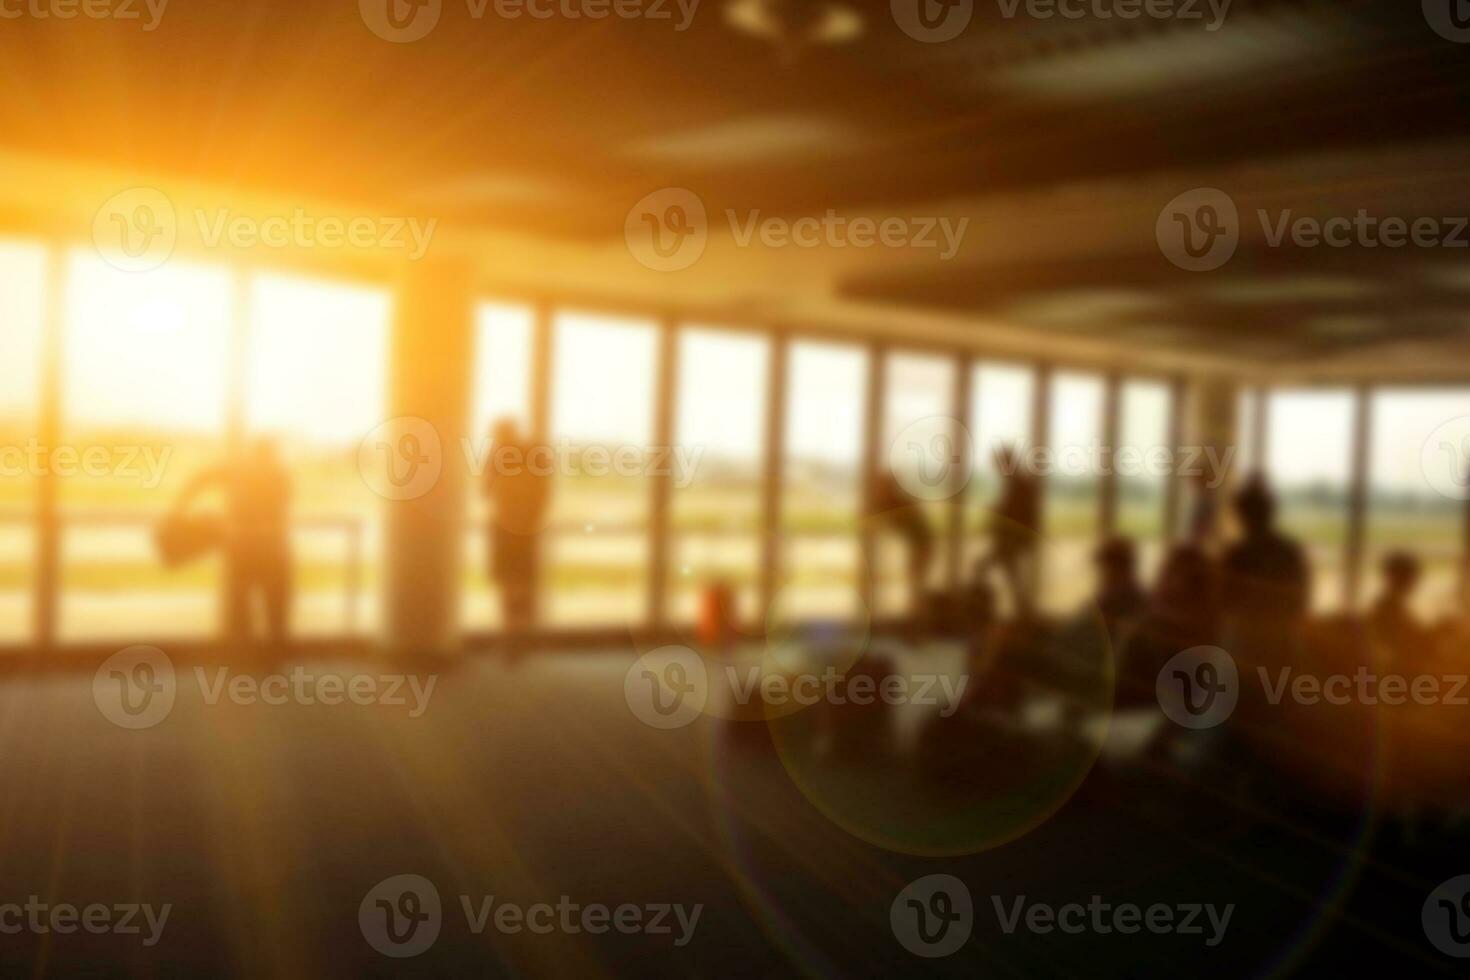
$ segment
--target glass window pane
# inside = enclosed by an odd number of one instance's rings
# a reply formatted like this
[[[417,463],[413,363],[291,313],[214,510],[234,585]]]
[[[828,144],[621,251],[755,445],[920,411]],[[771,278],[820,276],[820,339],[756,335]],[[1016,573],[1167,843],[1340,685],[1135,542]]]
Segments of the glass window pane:
[[[535,317],[534,310],[530,306],[499,303],[483,303],[476,310],[477,340],[473,415],[471,433],[476,440],[488,436],[493,423],[502,419],[515,420],[523,431],[529,431],[531,420],[532,351]]]
[[[558,461],[576,462],[593,449],[600,459],[596,467],[560,466],[553,493],[543,608],[553,623],[635,624],[646,619],[650,488],[646,478],[620,475],[601,465],[601,455],[630,447],[645,453],[652,444],[658,332],[652,322],[586,314],[562,313],[554,318],[552,438]]]
[[[61,285],[46,283],[48,255],[43,245],[0,239],[0,302],[0,447],[6,453],[0,485],[0,643],[19,642],[32,635],[32,605],[35,550],[34,511],[37,481],[28,450],[38,435],[46,291]]]
[[[1307,551],[1313,581],[1313,607],[1318,613],[1339,608],[1343,593],[1343,567],[1351,461],[1353,393],[1345,390],[1290,390],[1272,392],[1269,404],[1266,473],[1277,496],[1281,531],[1296,539]]]
[[[1150,579],[1161,554],[1164,528],[1166,490],[1169,478],[1152,460],[1163,459],[1161,450],[1169,448],[1171,401],[1170,388],[1163,383],[1136,380],[1124,382],[1119,393],[1119,440],[1113,457],[1118,502],[1117,529],[1119,534],[1133,538],[1137,542],[1141,573]]]
[[[1454,420],[1470,417],[1470,389],[1381,390],[1373,396],[1371,425],[1373,435],[1369,459],[1369,484],[1364,604],[1373,602],[1382,590],[1381,561],[1391,551],[1407,551],[1419,560],[1422,574],[1411,602],[1421,616],[1437,618],[1460,613],[1459,582],[1466,504],[1460,497],[1470,463],[1463,438],[1470,426]]]
[[[165,568],[157,553],[153,529],[195,474],[214,463],[222,449],[231,331],[231,281],[226,268],[176,261],[146,273],[126,273],[112,267],[90,251],[76,250],[68,255],[62,391],[64,423],[61,444],[80,453],[95,453],[99,464],[60,475],[62,573],[58,635],[63,641],[205,637],[219,631],[220,564],[218,555],[179,568]]]
[[[932,439],[955,438],[951,422],[957,369],[952,357],[893,352],[884,364],[886,400],[882,416],[879,466],[892,468],[899,486],[919,502],[916,512],[926,522],[931,544],[925,586],[932,589],[943,582],[946,565],[950,507],[942,486],[929,491],[922,467],[951,458],[955,450],[932,446]],[[876,534],[875,597],[878,614],[903,614],[913,609],[916,597],[910,594],[909,560],[903,540],[895,533]]]
[[[763,336],[716,330],[686,329],[680,333],[676,445],[691,457],[690,472],[676,470],[671,515],[672,540],[670,616],[677,621],[691,621],[697,616],[700,591],[713,582],[722,582],[734,590],[736,608],[743,621],[752,622],[758,615],[762,485],[770,342]]]
[[[249,433],[278,441],[292,481],[292,541],[295,589],[292,625],[297,634],[312,635],[370,631],[379,624],[384,502],[366,485],[358,468],[357,453],[364,438],[386,418],[391,299],[386,291],[349,284],[264,274],[253,281],[251,290],[246,416]]]
[[[858,528],[861,493],[859,478],[867,387],[868,353],[860,347],[814,342],[794,342],[790,349],[782,518],[784,549],[781,609],[794,618],[851,615],[858,608],[859,541]]]
[[[1063,612],[1075,609],[1093,594],[1091,554],[1098,538],[1100,513],[1098,453],[1101,443],[1105,389],[1103,380],[1097,376],[1062,372],[1054,375],[1050,397],[1050,429],[1048,442],[1054,463],[1044,479],[1042,585],[1037,603],[1045,611]]]
[[[1035,373],[1031,368],[1010,364],[983,362],[972,367],[970,418],[968,424],[972,440],[972,474],[968,489],[967,547],[966,564],[971,565],[985,553],[987,547],[985,535],[989,519],[988,510],[1000,493],[1001,483],[994,454],[1000,447],[1013,447],[1024,451],[1031,446],[1032,438]]]
[[[532,348],[535,329],[535,312],[531,306],[484,302],[476,310],[476,353],[474,383],[474,406],[469,435],[477,459],[484,459],[488,466],[492,426],[501,419],[514,420],[522,432],[529,434],[531,427]],[[463,628],[474,631],[500,628],[503,618],[498,588],[489,576],[489,506],[477,480],[470,493],[470,525],[466,534],[466,566],[462,621]]]

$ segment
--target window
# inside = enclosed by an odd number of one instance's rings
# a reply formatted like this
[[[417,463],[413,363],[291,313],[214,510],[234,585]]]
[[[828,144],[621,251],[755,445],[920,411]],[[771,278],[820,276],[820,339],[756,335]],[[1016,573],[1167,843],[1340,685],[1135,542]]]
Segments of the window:
[[[926,585],[932,588],[944,583],[948,551],[950,510],[945,485],[929,490],[927,480],[948,477],[947,465],[955,455],[956,433],[952,420],[956,372],[953,358],[896,352],[887,356],[884,366],[886,402],[883,412],[877,466],[891,468],[900,485],[921,502],[920,510],[929,527],[934,545]],[[881,533],[875,536],[875,598],[878,614],[902,614],[913,610],[916,597],[909,594],[908,566],[903,544],[895,535]]]
[[[982,362],[971,367],[971,400],[968,426],[972,441],[972,471],[966,498],[966,579],[971,576],[974,563],[988,553],[987,531],[991,520],[989,510],[1000,493],[1002,480],[994,456],[1000,447],[1010,447],[1024,454],[1033,447],[1033,410],[1036,380],[1034,370],[1018,365]],[[1009,595],[1003,589],[999,594],[1001,602],[1009,603]]]
[[[867,387],[868,353],[860,347],[814,342],[793,342],[790,350],[782,518],[784,555],[781,597],[777,600],[783,614],[796,618],[843,616],[856,612],[859,601],[859,524],[861,501],[860,473]]]
[[[176,261],[148,273],[125,273],[88,251],[76,250],[68,255],[62,391],[63,421],[60,445],[92,463],[58,475],[61,529],[61,588],[58,635],[63,641],[211,636],[219,631],[220,556],[175,569],[163,568],[154,546],[154,527],[197,473],[217,462],[223,450],[231,329],[231,283],[227,269]]]
[[[383,543],[383,501],[365,484],[356,459],[361,442],[385,419],[391,298],[385,291],[326,281],[265,274],[254,281],[250,293],[249,345],[245,415],[249,436],[276,439],[291,473],[295,598],[292,627],[298,635],[368,631],[380,622],[381,559]]]
[[[1105,389],[1103,380],[1093,375],[1058,373],[1053,379],[1050,397],[1050,429],[1048,441],[1053,465],[1044,479],[1042,582],[1038,603],[1043,610],[1066,613],[1086,601],[1092,594],[1092,554],[1100,531],[1100,469],[1098,462],[1102,434]]]
[[[1137,542],[1141,575],[1150,582],[1160,559],[1165,531],[1165,504],[1172,466],[1163,473],[1157,463],[1163,456],[1161,450],[1171,449],[1169,432],[1172,403],[1169,386],[1158,382],[1131,380],[1121,385],[1119,393],[1119,439],[1114,455],[1117,501],[1117,532]]]
[[[680,331],[675,442],[688,464],[676,464],[671,508],[670,617],[684,623],[695,619],[700,590],[713,582],[723,582],[734,590],[739,615],[746,621],[756,620],[758,614],[765,428],[770,342],[761,336],[695,328]]]
[[[1404,550],[1420,559],[1422,574],[1414,599],[1419,614],[1435,618],[1460,612],[1459,590],[1466,504],[1459,496],[1466,472],[1463,436],[1470,428],[1453,421],[1470,415],[1470,389],[1431,389],[1427,390],[1380,390],[1373,395],[1372,405],[1367,524],[1364,606],[1374,601],[1382,587],[1380,563],[1389,551]]]
[[[1307,551],[1312,573],[1314,610],[1321,612],[1339,608],[1343,594],[1344,552],[1351,464],[1353,393],[1341,390],[1286,390],[1272,392],[1269,402],[1266,473],[1277,496],[1279,524],[1284,533],[1297,539]]]
[[[528,306],[492,303],[484,303],[476,310],[476,349],[473,411],[468,434],[474,459],[490,466],[491,429],[498,420],[512,419],[528,437],[532,429],[532,362],[536,313]],[[466,535],[466,570],[462,625],[469,630],[497,629],[502,623],[498,589],[489,576],[489,510],[476,472],[475,484],[470,491],[470,523]]]
[[[650,492],[646,463],[653,433],[658,330],[651,322],[577,313],[561,313],[554,320],[554,374],[551,430],[559,470],[554,489],[542,607],[551,622],[562,624],[611,624],[643,622],[647,610]],[[612,462],[621,452],[635,451],[641,460],[638,475],[616,472]]]

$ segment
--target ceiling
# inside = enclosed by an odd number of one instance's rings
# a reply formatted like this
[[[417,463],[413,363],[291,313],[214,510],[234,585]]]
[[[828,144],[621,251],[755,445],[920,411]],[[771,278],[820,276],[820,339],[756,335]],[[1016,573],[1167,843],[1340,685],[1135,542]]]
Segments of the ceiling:
[[[732,30],[724,0],[701,0],[686,31],[669,20],[474,17],[468,0],[445,0],[436,28],[416,43],[389,44],[367,28],[355,2],[171,0],[155,30],[111,20],[0,19],[0,150],[261,194],[347,200],[393,213],[433,214],[447,225],[515,234],[586,255],[619,255],[628,208],[653,189],[676,185],[696,192],[710,212],[971,216],[963,247],[952,260],[887,253],[769,257],[726,253],[682,286],[771,306],[786,291],[834,303],[1169,348],[1211,346],[1260,362],[1330,358],[1387,344],[1456,342],[1470,324],[1470,250],[1272,247],[1253,224],[1254,212],[1439,217],[1470,214],[1470,44],[1452,44],[1429,28],[1419,3],[1330,0],[1235,0],[1218,31],[1193,21],[1006,18],[1004,0],[975,0],[970,26],[947,43],[919,43],[897,27],[888,0],[848,0],[865,25],[854,41],[794,50]],[[1153,227],[1164,203],[1197,185],[1224,189],[1242,210],[1241,243],[1232,261],[1214,273],[1183,272],[1160,254]],[[790,23],[816,16],[817,0],[769,0]]]

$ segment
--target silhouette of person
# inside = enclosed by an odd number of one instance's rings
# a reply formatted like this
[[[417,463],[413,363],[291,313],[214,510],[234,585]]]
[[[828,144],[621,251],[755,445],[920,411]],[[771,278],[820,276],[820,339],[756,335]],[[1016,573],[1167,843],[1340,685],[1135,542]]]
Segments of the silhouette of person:
[[[1137,557],[1133,540],[1123,537],[1113,537],[1103,542],[1093,554],[1099,582],[1095,603],[1109,636],[1117,643],[1122,635],[1149,607],[1149,596],[1137,576]]]
[[[1276,506],[1274,497],[1261,476],[1255,475],[1247,480],[1235,496],[1234,505],[1242,530],[1242,538],[1226,551],[1223,564],[1225,612],[1233,627],[1252,633],[1267,632],[1279,626],[1299,623],[1307,613],[1310,571],[1301,546],[1275,529]]]
[[[1235,496],[1234,507],[1242,532],[1241,538],[1227,549],[1223,561],[1224,628],[1221,646],[1236,660],[1242,679],[1235,723],[1222,749],[1226,757],[1235,756],[1247,766],[1268,756],[1280,747],[1271,740],[1278,729],[1263,684],[1243,680],[1263,672],[1271,676],[1299,661],[1304,651],[1304,628],[1309,603],[1310,569],[1301,546],[1275,529],[1276,500],[1259,473],[1246,480]]]
[[[1403,551],[1392,551],[1381,562],[1384,590],[1371,609],[1367,622],[1369,637],[1376,650],[1388,657],[1390,663],[1400,662],[1417,655],[1422,656],[1431,644],[1431,631],[1415,616],[1409,604],[1421,577],[1420,562],[1412,555]]]
[[[1057,685],[1068,685],[1084,695],[1095,688],[1094,680],[1110,669],[1111,654],[1127,640],[1136,624],[1148,611],[1150,599],[1136,575],[1136,552],[1132,540],[1122,537],[1113,537],[1101,543],[1094,552],[1093,560],[1097,569],[1098,585],[1096,595],[1060,627],[1048,653],[1055,666]]]
[[[1015,612],[1019,618],[1030,618],[1033,606],[1040,513],[1040,489],[1036,480],[1023,470],[1021,457],[1017,449],[1002,445],[995,450],[995,460],[1004,485],[993,509],[987,529],[991,547],[977,566],[977,575],[986,576],[998,565],[1010,592]]]
[[[526,634],[536,621],[539,593],[540,539],[550,498],[552,474],[549,447],[525,439],[514,420],[502,419],[493,424],[491,464],[485,471],[483,493],[492,510],[489,534],[489,575],[500,591],[507,656],[518,657]]]
[[[1219,574],[1209,555],[1196,544],[1183,544],[1173,548],[1165,558],[1147,609],[1122,645],[1119,704],[1154,703],[1157,675],[1174,655],[1189,648],[1217,643],[1221,624]]]
[[[263,438],[253,441],[240,457],[200,473],[184,490],[176,505],[176,513],[185,514],[198,496],[210,489],[219,488],[226,498],[222,541],[225,555],[226,599],[225,622],[228,637],[234,642],[250,642],[256,637],[254,603],[258,599],[265,610],[265,640],[278,650],[288,642],[292,591],[292,563],[289,537],[290,479],[273,440]]]
[[[883,527],[898,535],[905,544],[907,556],[907,572],[911,602],[918,605],[927,586],[934,550],[934,533],[923,511],[921,502],[905,489],[892,471],[885,470],[875,475],[869,514]]]

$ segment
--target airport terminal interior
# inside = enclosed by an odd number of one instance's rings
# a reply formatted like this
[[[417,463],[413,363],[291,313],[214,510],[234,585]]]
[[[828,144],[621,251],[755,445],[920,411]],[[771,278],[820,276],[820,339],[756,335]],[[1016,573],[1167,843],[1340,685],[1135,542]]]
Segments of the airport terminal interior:
[[[999,977],[1288,977],[1393,968],[1413,977],[1463,974],[1470,947],[1470,11],[1453,0],[0,0],[0,973],[6,976]]]

